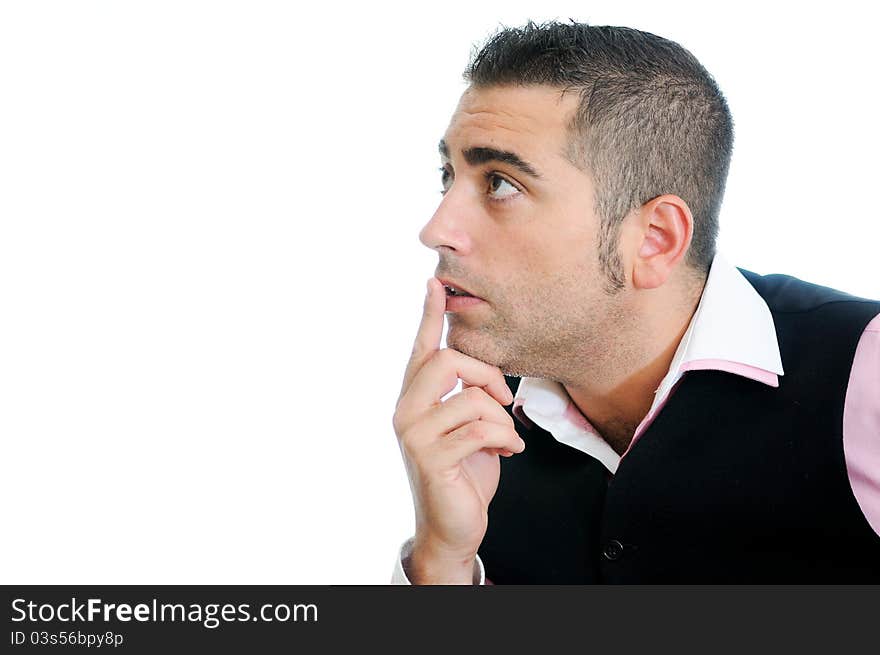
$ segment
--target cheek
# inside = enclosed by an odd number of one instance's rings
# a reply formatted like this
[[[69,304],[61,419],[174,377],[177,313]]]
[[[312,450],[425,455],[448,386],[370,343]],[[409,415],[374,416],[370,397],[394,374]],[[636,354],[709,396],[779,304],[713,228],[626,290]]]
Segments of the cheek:
[[[567,289],[588,284],[592,276],[590,262],[583,252],[583,246],[572,244],[567,247],[560,244],[553,244],[553,247],[536,247],[525,250],[518,255],[520,279],[538,294],[537,290]]]
[[[585,228],[577,230],[566,229],[569,224],[559,225],[544,224],[539,218],[535,218],[513,233],[505,236],[503,248],[499,247],[495,254],[493,270],[504,273],[497,277],[499,289],[503,289],[504,303],[517,312],[533,314],[535,310],[553,307],[558,311],[565,308],[566,303],[582,300],[589,295],[589,288],[595,285],[598,265],[592,237]]]
[[[570,317],[580,314],[595,303],[595,289],[597,285],[597,274],[585,257],[576,258],[571,252],[542,258],[519,280],[523,285],[520,296],[523,300],[523,309],[529,313],[531,320],[543,316]]]

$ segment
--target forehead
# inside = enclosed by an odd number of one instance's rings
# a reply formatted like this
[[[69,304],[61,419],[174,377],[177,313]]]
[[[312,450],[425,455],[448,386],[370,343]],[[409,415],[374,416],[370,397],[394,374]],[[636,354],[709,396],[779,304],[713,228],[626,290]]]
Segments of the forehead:
[[[462,95],[443,138],[453,151],[475,146],[515,146],[536,158],[541,157],[563,156],[568,142],[568,125],[577,107],[578,98],[576,93],[563,91],[555,87],[533,85],[529,86],[507,86],[480,88],[469,87]]]

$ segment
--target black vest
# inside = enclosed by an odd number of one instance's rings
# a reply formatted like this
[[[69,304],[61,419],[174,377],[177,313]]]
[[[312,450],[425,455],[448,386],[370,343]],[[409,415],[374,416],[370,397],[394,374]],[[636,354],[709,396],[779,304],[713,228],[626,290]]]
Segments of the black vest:
[[[513,420],[527,447],[523,453],[501,459],[501,480],[489,507],[488,530],[479,550],[488,578],[498,584],[677,583],[880,583],[880,538],[866,520],[852,492],[845,465],[842,427],[845,396],[856,347],[866,325],[880,312],[880,304],[782,275],[762,276],[739,269],[771,308],[785,372],[776,388],[722,371],[689,371],[649,427],[623,459],[613,478],[599,461],[556,440],[545,430]],[[510,388],[515,392],[520,379],[507,377]]]

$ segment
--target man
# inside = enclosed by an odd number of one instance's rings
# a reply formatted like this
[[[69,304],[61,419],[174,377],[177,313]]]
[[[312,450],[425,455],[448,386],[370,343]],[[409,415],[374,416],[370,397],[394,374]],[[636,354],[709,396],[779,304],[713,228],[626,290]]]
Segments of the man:
[[[440,143],[444,199],[419,237],[440,256],[393,420],[414,498],[417,533],[402,546],[393,581],[402,583],[775,582],[879,582],[880,566],[880,304],[780,275],[761,276],[732,267],[715,250],[718,219],[733,143],[732,118],[717,84],[691,54],[669,40],[627,28],[531,22],[522,29],[505,29],[485,44],[464,73],[468,86]],[[447,348],[440,349],[444,312],[448,321]],[[461,379],[462,391],[441,402]]]

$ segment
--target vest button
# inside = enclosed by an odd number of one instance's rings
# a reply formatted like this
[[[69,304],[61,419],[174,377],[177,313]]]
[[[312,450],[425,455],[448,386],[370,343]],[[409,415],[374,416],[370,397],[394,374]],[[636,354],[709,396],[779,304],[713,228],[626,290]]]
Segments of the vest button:
[[[611,561],[619,560],[623,553],[623,544],[617,540],[611,540],[606,545],[603,551],[604,558]]]

